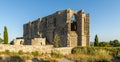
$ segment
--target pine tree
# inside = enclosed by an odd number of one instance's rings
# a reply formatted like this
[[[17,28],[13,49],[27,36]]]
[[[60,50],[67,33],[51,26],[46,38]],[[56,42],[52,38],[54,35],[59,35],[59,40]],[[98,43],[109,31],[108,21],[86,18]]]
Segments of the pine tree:
[[[99,46],[98,36],[96,34],[94,41],[94,46]]]
[[[8,44],[8,33],[6,25],[4,28],[4,44]]]

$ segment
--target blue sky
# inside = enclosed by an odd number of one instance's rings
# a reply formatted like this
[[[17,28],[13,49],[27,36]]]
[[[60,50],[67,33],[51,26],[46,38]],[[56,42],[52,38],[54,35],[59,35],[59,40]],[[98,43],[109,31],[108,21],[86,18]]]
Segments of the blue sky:
[[[76,11],[83,9],[85,10],[85,13],[90,13],[90,40],[93,41],[96,34],[97,34],[101,42],[102,41],[107,41],[116,39],[120,40],[120,28],[119,30],[120,24],[120,0],[0,0],[0,33],[1,33],[0,37],[4,38],[3,37],[3,32],[4,26],[7,26],[8,28],[9,37],[9,41],[13,40],[14,38],[23,36],[23,24],[24,24],[30,21],[35,20],[38,18],[40,18],[46,16],[55,12],[59,10],[63,10],[67,8],[71,8],[73,10],[78,10]]]

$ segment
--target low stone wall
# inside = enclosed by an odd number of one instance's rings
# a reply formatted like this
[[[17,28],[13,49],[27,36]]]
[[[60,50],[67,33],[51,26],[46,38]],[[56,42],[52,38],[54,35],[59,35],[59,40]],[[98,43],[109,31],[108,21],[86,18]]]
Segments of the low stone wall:
[[[3,51],[8,50],[12,52],[17,52],[21,50],[21,51],[25,52],[29,52],[38,51],[42,53],[49,53],[54,52],[62,54],[70,54],[71,52],[72,47],[64,47],[58,48],[54,48],[53,45],[40,46],[34,45],[7,45],[1,44],[0,47],[0,51]]]
[[[3,51],[7,50],[15,52],[17,52],[21,50],[24,52],[30,52],[35,51],[39,51],[43,53],[51,53],[51,51],[53,48],[53,46],[52,45],[42,46],[36,46],[32,45],[34,46],[28,45],[0,45],[0,51]]]
[[[64,55],[71,54],[71,51],[73,47],[62,47],[60,48],[56,48],[52,49],[52,52],[59,53]]]

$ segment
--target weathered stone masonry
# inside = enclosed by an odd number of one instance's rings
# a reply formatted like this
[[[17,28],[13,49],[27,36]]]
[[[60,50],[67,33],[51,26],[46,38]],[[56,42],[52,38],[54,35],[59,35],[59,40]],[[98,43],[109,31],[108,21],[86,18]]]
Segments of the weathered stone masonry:
[[[80,46],[89,46],[89,31],[90,27],[89,29],[90,16],[89,14],[85,14],[84,11],[85,10],[81,10],[77,12],[78,11],[74,11],[70,9],[65,9],[67,10],[57,11],[57,12],[53,14],[42,18],[38,18],[37,20],[30,22],[26,24],[24,24],[24,36],[23,34],[24,41],[24,45],[31,45],[33,41],[32,40],[32,39],[37,38],[46,38],[46,44],[54,44],[53,41],[54,43],[54,38],[55,34],[58,34],[60,37],[61,42],[60,40],[60,42],[62,47],[68,47],[66,46],[74,47],[79,45]]]

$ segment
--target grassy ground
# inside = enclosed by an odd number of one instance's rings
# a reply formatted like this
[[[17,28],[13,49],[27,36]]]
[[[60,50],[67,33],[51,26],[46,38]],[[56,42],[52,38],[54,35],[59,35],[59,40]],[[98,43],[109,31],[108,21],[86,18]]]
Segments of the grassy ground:
[[[25,52],[21,51],[17,52],[10,52],[9,50],[3,51],[5,52],[0,52],[0,62],[30,62],[28,61],[35,62],[58,62],[59,59],[64,57],[70,60],[78,62],[107,62],[116,61],[113,59],[119,59],[120,57],[120,47],[76,47],[72,49],[72,54],[67,55],[63,55],[56,53],[46,54],[48,53],[44,54],[46,53],[41,53],[37,51],[31,52]]]
[[[110,62],[115,59],[118,58],[120,58],[120,47],[77,47],[73,48],[72,52],[73,53],[67,56],[66,57],[72,60],[74,60],[80,62]]]
[[[60,54],[52,53],[50,54],[45,53],[47,54],[44,53],[41,53],[37,51],[33,52],[25,52],[21,51],[17,52],[10,52],[9,50],[5,50],[7,51],[0,52],[0,62],[57,62],[58,60],[58,58],[64,57]]]

